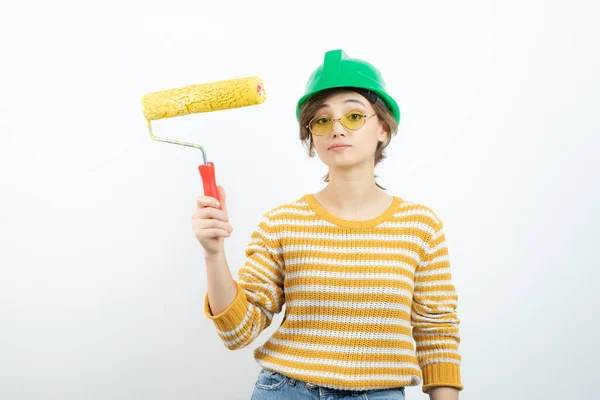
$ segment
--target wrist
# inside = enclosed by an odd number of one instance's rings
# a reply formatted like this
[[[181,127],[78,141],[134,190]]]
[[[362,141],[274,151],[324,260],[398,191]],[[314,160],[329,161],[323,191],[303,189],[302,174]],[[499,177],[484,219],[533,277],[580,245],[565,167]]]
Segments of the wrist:
[[[437,387],[431,387],[428,392],[429,392],[430,400],[458,400],[459,396],[459,389],[452,387],[439,386]]]
[[[213,253],[211,251],[210,253],[205,251],[204,255],[205,261],[217,261],[221,260],[225,258],[225,254],[224,251],[217,251]]]

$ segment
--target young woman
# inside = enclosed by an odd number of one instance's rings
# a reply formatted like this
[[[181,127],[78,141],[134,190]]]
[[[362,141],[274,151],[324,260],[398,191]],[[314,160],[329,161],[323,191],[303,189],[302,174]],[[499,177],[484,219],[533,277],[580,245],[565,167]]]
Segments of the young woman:
[[[311,75],[296,110],[301,138],[312,158],[315,152],[328,169],[325,189],[313,194],[305,194],[264,214],[246,249],[246,261],[235,281],[231,275],[224,251],[223,240],[231,234],[223,187],[219,188],[222,204],[219,210],[214,198],[200,196],[192,218],[195,233],[205,252],[208,286],[204,304],[206,316],[214,322],[218,334],[228,349],[240,349],[252,343],[286,304],[282,323],[271,337],[253,353],[261,368],[252,396],[254,400],[279,399],[404,399],[404,387],[423,384],[423,391],[436,400],[457,399],[461,389],[457,296],[452,280],[442,221],[431,208],[387,193],[375,180],[374,168],[381,161],[400,120],[400,111],[396,102],[387,92],[381,72],[366,61],[348,57],[341,49],[326,52],[323,62]]]

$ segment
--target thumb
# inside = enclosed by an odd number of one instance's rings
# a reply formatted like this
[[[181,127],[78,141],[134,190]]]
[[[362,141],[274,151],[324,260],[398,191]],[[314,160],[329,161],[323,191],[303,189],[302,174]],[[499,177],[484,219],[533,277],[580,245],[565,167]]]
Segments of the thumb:
[[[220,199],[221,206],[223,211],[227,212],[226,203],[226,195],[225,190],[223,186],[218,186],[218,190]]]

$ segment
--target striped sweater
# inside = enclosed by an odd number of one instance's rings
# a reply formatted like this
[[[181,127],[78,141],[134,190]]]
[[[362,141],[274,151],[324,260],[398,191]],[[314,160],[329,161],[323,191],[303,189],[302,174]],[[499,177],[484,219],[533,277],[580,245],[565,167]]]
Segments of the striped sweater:
[[[214,322],[218,335],[228,349],[241,349],[253,342],[285,305],[282,323],[266,342],[254,350],[254,358],[260,366],[299,380],[334,389],[367,390],[423,384],[425,394],[432,386],[451,386],[461,389],[458,317],[456,311],[458,297],[451,279],[449,259],[442,222],[430,208],[394,196],[391,206],[379,216],[370,220],[354,221],[338,218],[324,209],[311,193],[292,203],[281,205],[264,214],[246,249],[246,261],[236,281],[237,296],[227,309],[218,315],[212,314],[206,292],[204,307],[205,315]]]

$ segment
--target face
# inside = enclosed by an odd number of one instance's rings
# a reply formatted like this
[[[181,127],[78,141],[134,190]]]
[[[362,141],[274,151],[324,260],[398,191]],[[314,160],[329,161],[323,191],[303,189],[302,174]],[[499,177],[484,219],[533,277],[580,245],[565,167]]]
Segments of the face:
[[[322,107],[318,109],[314,116],[313,124],[326,128],[329,121],[334,120],[330,132],[322,135],[312,134],[314,148],[322,162],[331,168],[349,168],[360,165],[367,165],[374,166],[374,157],[377,144],[386,140],[388,133],[384,128],[384,124],[379,120],[371,103],[361,95],[355,92],[349,91],[336,94],[326,98]],[[364,125],[359,121],[364,118]],[[313,128],[315,132],[318,127]],[[348,127],[343,126],[344,122]],[[361,126],[354,130],[357,126]]]

